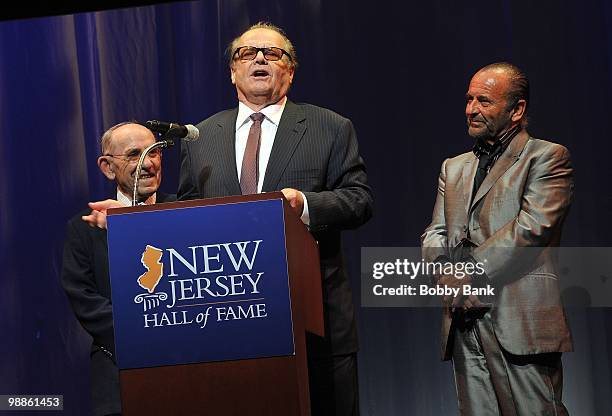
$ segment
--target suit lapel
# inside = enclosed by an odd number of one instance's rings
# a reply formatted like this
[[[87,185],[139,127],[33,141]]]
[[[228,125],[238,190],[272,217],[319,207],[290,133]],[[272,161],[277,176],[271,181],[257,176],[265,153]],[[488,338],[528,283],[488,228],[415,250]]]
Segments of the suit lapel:
[[[304,121],[306,117],[302,109],[298,106],[288,100],[282,115],[275,137],[265,174],[262,192],[268,192],[277,190],[277,186],[297,146],[301,140],[306,129]]]
[[[469,211],[471,198],[475,175],[476,170],[478,165],[476,157],[473,152],[468,155],[468,156],[463,168],[462,175],[462,180],[464,200],[464,207],[466,215]]]
[[[219,139],[221,143],[221,173],[223,176],[225,185],[229,195],[240,195],[241,193],[236,164],[235,133],[238,108],[228,111],[218,122],[218,129]]]
[[[176,195],[174,194],[168,194],[161,192],[158,191],[156,195],[156,203],[159,203],[172,202],[176,201]]]
[[[477,192],[475,197],[470,208],[472,210],[476,203],[486,195],[495,183],[518,159],[529,137],[526,131],[522,130],[510,143],[505,151],[495,163],[485,178]]]

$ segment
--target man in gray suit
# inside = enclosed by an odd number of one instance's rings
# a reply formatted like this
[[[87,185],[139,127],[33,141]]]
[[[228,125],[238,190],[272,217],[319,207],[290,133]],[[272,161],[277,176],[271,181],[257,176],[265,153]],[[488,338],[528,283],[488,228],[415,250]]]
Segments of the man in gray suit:
[[[260,23],[251,27],[232,42],[229,48],[231,79],[236,88],[239,103],[237,108],[220,112],[198,124],[201,140],[183,145],[178,199],[207,198],[281,190],[297,214],[308,227],[319,244],[322,276],[325,328],[325,339],[308,334],[307,341],[312,415],[357,415],[359,411],[356,361],[357,343],[356,327],[349,281],[343,266],[340,239],[340,230],[358,227],[371,217],[372,197],[353,126],[349,120],[329,110],[306,104],[295,104],[286,98],[297,67],[297,58],[293,45],[280,29],[267,23]]]
[[[486,276],[459,279],[452,275],[436,276],[438,285],[466,288],[489,284],[496,294],[488,299],[471,295],[445,299],[442,334],[442,357],[453,361],[461,415],[566,415],[567,411],[562,402],[562,375],[561,352],[572,351],[572,342],[564,311],[560,301],[554,250],[559,244],[562,226],[571,202],[573,190],[573,173],[568,150],[561,145],[530,137],[525,128],[529,97],[529,83],[524,73],[511,63],[495,63],[482,68],[472,78],[467,94],[466,114],[469,135],[477,140],[472,151],[445,160],[442,165],[432,220],[422,236],[423,256],[428,261],[476,262],[483,266]]]

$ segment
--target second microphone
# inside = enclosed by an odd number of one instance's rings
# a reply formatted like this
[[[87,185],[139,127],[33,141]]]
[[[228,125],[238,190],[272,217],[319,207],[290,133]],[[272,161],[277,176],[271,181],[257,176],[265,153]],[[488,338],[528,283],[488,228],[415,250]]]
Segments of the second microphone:
[[[149,120],[144,123],[145,127],[154,132],[162,134],[166,138],[184,139],[186,141],[193,141],[199,139],[199,130],[194,126],[190,124],[182,125],[176,123],[153,120]]]

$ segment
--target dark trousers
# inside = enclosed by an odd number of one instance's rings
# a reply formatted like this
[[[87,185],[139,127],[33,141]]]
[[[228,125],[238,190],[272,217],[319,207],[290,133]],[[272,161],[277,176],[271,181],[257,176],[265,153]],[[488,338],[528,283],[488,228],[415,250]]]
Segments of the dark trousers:
[[[357,371],[357,362],[356,353],[345,355],[308,358],[309,382],[312,416],[359,416],[359,398]]]
[[[121,413],[120,389],[119,384],[119,373],[118,369],[111,359],[99,349],[94,348],[91,354],[90,368],[91,370],[91,393],[93,412],[93,416],[110,416]]]
[[[563,383],[561,353],[551,353],[528,355],[513,355],[503,349],[496,338],[489,311],[483,311],[479,318],[463,321],[455,326],[453,354],[453,363],[460,414],[466,416],[514,416],[533,415],[544,416],[553,415],[566,416],[568,412],[562,402],[562,387]]]

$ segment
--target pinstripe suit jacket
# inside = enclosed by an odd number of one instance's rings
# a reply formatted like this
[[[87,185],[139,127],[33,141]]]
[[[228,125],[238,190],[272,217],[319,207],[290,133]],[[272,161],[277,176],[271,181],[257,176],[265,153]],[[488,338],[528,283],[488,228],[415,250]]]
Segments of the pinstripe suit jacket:
[[[308,336],[309,354],[345,354],[357,351],[357,338],[351,292],[348,279],[344,269],[341,250],[340,230],[358,227],[371,217],[372,205],[372,194],[368,185],[364,162],[359,155],[357,139],[352,123],[347,119],[329,110],[307,104],[297,104],[287,101],[277,131],[264,178],[262,192],[269,192],[289,187],[302,191],[308,202],[311,232],[319,243],[321,264],[326,338],[322,339]],[[235,127],[238,109],[219,112],[198,124],[200,140],[183,145],[178,197],[182,200],[237,195],[241,194],[236,166],[235,145]]]
[[[423,256],[429,262],[441,255],[455,257],[453,252],[461,240],[468,236],[475,245],[472,255],[477,262],[484,262],[484,268],[489,280],[495,287],[495,297],[492,315],[495,333],[502,347],[511,353],[519,355],[572,350],[571,336],[560,300],[554,248],[559,245],[562,225],[571,203],[573,192],[573,171],[568,150],[561,145],[532,138],[522,129],[494,165],[472,200],[472,188],[478,161],[472,151],[443,161],[438,186],[438,192],[431,223],[422,236]],[[448,340],[452,330],[452,320],[449,313],[444,311],[441,346],[443,358],[448,359],[452,352]]]

